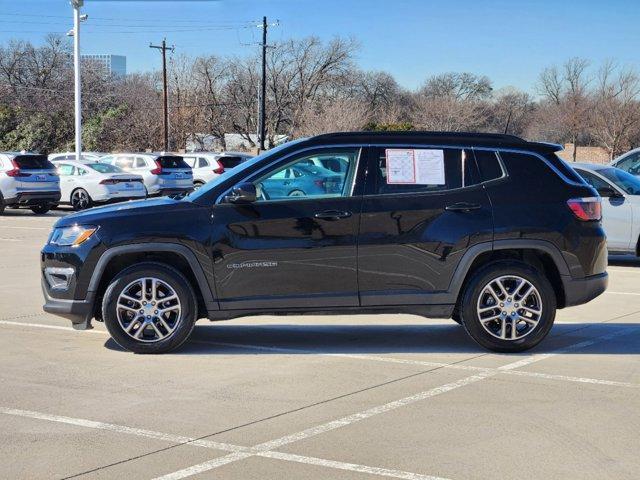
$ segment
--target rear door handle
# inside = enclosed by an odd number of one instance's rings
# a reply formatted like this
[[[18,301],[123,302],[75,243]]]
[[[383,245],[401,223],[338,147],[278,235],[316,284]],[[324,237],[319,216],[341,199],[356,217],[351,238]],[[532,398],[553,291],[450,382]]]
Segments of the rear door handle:
[[[461,212],[465,213],[473,210],[477,210],[481,208],[481,204],[474,204],[466,202],[459,202],[445,207],[445,210],[450,211],[457,212]]]
[[[348,218],[353,214],[347,211],[329,210],[326,211],[320,212],[314,214],[314,217],[318,219],[322,219],[335,220],[343,218]]]

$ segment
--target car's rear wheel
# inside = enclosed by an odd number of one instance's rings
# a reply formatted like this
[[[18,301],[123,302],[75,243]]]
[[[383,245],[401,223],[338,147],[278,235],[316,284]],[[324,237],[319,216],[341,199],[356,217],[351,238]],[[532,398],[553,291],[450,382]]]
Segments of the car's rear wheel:
[[[532,348],[545,338],[553,325],[556,311],[556,298],[555,293],[548,279],[536,269],[524,263],[513,261],[499,261],[491,264],[475,272],[467,284],[459,305],[460,318],[469,335],[479,344],[491,350],[501,352],[519,352]]]
[[[4,210],[5,210],[5,206],[4,199],[1,193],[0,194],[0,215],[3,214]]]
[[[72,208],[76,211],[83,210],[92,207],[92,200],[87,191],[81,188],[79,188],[74,190],[71,194],[70,201]]]
[[[292,191],[287,195],[290,197],[304,197],[307,195],[301,190],[297,190],[297,189]]]
[[[136,353],[164,353],[174,350],[185,342],[193,330],[197,316],[197,306],[194,293],[188,280],[178,271],[169,266],[162,264],[149,262],[136,265],[125,270],[115,277],[105,292],[102,307],[102,315],[106,326],[113,339],[123,348]]]
[[[195,181],[194,184],[194,190],[198,190],[199,189],[205,185],[205,183],[200,181]]]
[[[37,204],[39,205],[34,205],[30,207],[31,211],[36,214],[41,215],[46,213],[50,210],[52,206],[49,204]]]

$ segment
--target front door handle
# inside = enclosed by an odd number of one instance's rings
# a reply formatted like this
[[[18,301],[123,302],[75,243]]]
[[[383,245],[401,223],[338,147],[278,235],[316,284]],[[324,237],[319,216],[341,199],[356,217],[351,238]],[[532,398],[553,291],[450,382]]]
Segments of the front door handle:
[[[457,212],[461,212],[465,213],[473,210],[477,210],[481,208],[481,204],[476,204],[465,202],[459,202],[445,207],[445,210],[450,211]]]
[[[329,210],[326,211],[320,212],[314,214],[314,217],[318,219],[322,219],[335,220],[343,218],[348,218],[353,214],[347,211]]]

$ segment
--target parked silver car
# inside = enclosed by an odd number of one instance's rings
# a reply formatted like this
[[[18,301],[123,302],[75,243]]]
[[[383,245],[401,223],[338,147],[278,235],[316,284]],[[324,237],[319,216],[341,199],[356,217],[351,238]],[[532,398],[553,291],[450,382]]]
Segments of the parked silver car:
[[[60,178],[61,202],[70,204],[76,211],[89,208],[95,204],[147,198],[142,176],[125,172],[116,166],[104,163],[90,162],[78,162],[74,160],[54,161]]]
[[[194,188],[197,189],[226,171],[235,167],[254,156],[247,153],[227,151],[229,152],[203,152],[187,153],[182,155],[185,161],[193,170]]]
[[[57,153],[53,153],[48,155],[49,161],[72,160],[76,160],[76,156],[75,152],[61,152]],[[81,161],[96,161],[100,158],[104,156],[109,155],[105,152],[97,152],[85,151],[81,153]]]
[[[625,171],[633,175],[640,176],[640,148],[636,148],[618,157],[612,161],[610,165]]]
[[[8,206],[13,208],[26,207],[31,209],[34,213],[41,214],[45,213],[53,207],[60,199],[61,195],[58,176],[54,165],[43,155],[13,152],[0,152],[0,214]]]
[[[105,163],[117,166],[126,172],[134,173],[142,176],[148,196],[161,196],[185,193],[194,190],[192,168],[186,163],[181,156],[162,153],[121,153],[119,154],[111,154],[101,158],[99,163]]]

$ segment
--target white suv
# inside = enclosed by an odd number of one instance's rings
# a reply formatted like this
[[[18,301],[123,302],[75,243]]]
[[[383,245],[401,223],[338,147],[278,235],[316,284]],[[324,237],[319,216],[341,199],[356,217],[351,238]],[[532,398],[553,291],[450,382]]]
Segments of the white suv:
[[[185,193],[193,190],[193,177],[192,170],[181,156],[161,153],[122,153],[108,155],[100,159],[100,163],[107,163],[118,167],[127,172],[134,173],[142,176],[148,196],[161,196]]]
[[[197,189],[226,171],[253,157],[252,155],[240,152],[223,152],[219,153],[201,152],[195,152],[182,155],[185,161],[193,170],[194,188]]]
[[[0,214],[8,206],[13,208],[26,207],[30,208],[34,213],[41,214],[45,213],[59,202],[61,194],[58,176],[54,166],[45,155],[11,152],[2,152],[0,156]]]

